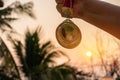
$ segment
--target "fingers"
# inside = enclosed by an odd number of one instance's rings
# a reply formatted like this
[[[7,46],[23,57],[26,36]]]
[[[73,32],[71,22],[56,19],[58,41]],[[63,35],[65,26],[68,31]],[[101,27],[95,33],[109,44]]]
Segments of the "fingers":
[[[64,2],[64,0],[55,0],[57,4],[56,7],[59,13],[62,13],[62,9]]]
[[[63,4],[64,2],[64,0],[55,0],[57,4]]]
[[[55,0],[57,4],[56,7],[59,13],[60,12],[61,13],[62,12],[62,8],[64,3],[64,0]]]
[[[67,17],[71,11],[67,9],[64,9],[64,13],[63,14],[63,9],[64,1],[66,0],[55,0],[57,4],[56,7],[56,8],[61,15],[63,17]]]
[[[63,4],[57,4],[56,7],[59,13],[60,12],[61,14],[62,10]]]

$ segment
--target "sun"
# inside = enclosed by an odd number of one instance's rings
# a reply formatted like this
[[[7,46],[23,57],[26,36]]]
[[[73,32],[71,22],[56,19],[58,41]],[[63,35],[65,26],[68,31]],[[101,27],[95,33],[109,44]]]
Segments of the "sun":
[[[92,56],[92,52],[88,51],[87,53],[86,51],[86,56],[91,57]]]

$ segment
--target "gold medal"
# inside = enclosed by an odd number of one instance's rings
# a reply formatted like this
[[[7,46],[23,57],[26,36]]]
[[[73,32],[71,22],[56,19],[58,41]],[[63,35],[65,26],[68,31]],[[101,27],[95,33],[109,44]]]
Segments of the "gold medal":
[[[68,18],[65,20],[57,27],[56,32],[56,37],[60,45],[66,48],[70,49],[74,48],[80,43],[81,39],[81,34],[80,29],[76,26],[78,25],[76,25],[69,19],[72,18],[72,12],[73,14],[72,7],[72,0],[65,0],[65,3],[63,8],[62,9],[62,16]]]
[[[81,39],[81,34],[79,28],[69,19],[67,19],[57,27],[56,32],[56,37],[60,45],[66,48],[67,48],[71,49],[75,47],[80,43]]]

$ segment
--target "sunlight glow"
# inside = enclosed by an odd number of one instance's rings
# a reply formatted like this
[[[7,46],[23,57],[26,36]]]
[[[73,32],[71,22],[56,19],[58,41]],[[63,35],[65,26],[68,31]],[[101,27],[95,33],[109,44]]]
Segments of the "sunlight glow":
[[[87,53],[86,51],[86,56],[91,57],[92,56],[92,52],[88,51]]]

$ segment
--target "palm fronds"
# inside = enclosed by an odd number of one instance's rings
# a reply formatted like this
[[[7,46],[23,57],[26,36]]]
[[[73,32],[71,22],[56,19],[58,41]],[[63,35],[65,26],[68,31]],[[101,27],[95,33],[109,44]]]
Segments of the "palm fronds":
[[[12,26],[8,23],[16,20],[19,18],[17,18],[11,17],[11,16],[13,12],[19,14],[25,14],[33,18],[35,18],[35,16],[32,10],[34,9],[32,9],[33,7],[33,3],[31,2],[27,2],[29,3],[22,4],[18,1],[15,2],[11,4],[5,8],[1,10],[0,11],[0,27],[4,32],[5,29],[3,28],[6,28],[2,26],[6,26],[11,29],[12,29]]]
[[[19,79],[21,79],[20,76],[18,68],[12,54],[11,53],[7,47],[5,43],[2,39],[1,37],[0,39],[0,43],[1,41],[0,48],[0,54],[3,54],[5,58],[6,61],[5,62],[7,65],[4,67],[5,69],[2,70],[8,70],[9,72],[10,73],[6,73],[6,71],[4,75],[3,73],[4,77],[6,75],[7,78],[7,76],[10,77],[7,75],[5,74],[10,74],[8,75],[14,76],[16,77],[17,75]],[[12,71],[12,69],[15,70],[17,71]],[[1,75],[2,75],[2,73],[0,73]],[[11,74],[12,72],[12,75],[11,75]],[[14,79],[14,77],[12,78]],[[5,68],[5,67],[6,67],[7,68]],[[8,69],[8,68],[9,68],[10,69]],[[1,71],[0,70],[0,72],[1,72]],[[18,73],[15,73],[16,72]]]
[[[16,4],[14,9],[13,9],[16,13],[20,14],[23,13],[24,15],[24,13],[33,18],[35,18],[35,16],[32,10],[34,9],[32,9],[33,7],[33,3],[31,2],[29,2],[25,4],[21,5],[21,3],[16,1],[16,3],[14,4]]]
[[[14,50],[15,50],[17,56],[19,56],[20,63],[24,66],[21,66],[22,72],[23,70],[26,75],[27,73],[27,77],[29,75],[37,74],[37,73],[41,74],[41,72],[43,72],[48,69],[50,68],[49,64],[53,64],[54,63],[54,59],[52,59],[59,56],[59,52],[58,52],[54,50],[51,50],[54,48],[50,41],[47,42],[43,44],[41,43],[40,45],[40,40],[41,40],[39,36],[41,35],[39,34],[41,30],[41,28],[37,28],[33,33],[28,30],[27,31],[25,35],[25,40],[24,44],[19,40],[13,40],[11,37],[11,41],[14,46]]]
[[[22,4],[18,1],[14,2],[5,8],[1,10],[0,11],[0,18],[4,17],[2,16],[7,16],[12,14],[12,12],[14,12],[18,14],[19,14],[23,13],[28,15],[29,16],[33,18],[35,18],[35,16],[32,10],[33,10],[33,3],[31,2],[27,2],[29,3]]]
[[[46,67],[47,68],[48,67],[48,63],[52,63],[55,62],[51,59],[55,56],[56,56],[57,52],[54,51],[54,52],[50,49],[53,45],[52,46],[50,41],[49,41],[43,44],[38,44],[40,43],[40,39],[39,35],[41,28],[36,28],[38,29],[34,31],[36,32],[30,33],[28,30],[26,33],[25,45],[26,57],[26,61],[28,65],[30,68],[35,67],[41,65],[45,64],[44,65],[44,69]]]

